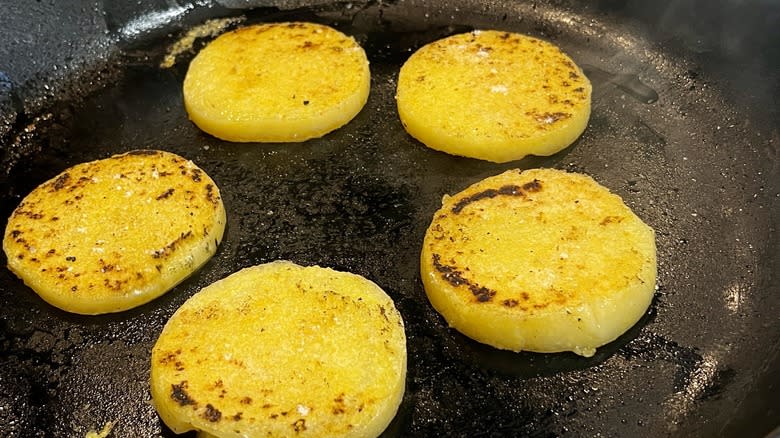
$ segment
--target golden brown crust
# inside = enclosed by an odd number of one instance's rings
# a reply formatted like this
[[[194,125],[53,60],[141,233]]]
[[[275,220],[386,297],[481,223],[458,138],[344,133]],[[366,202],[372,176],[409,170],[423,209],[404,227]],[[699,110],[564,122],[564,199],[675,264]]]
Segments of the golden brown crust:
[[[591,84],[577,65],[556,46],[535,38],[515,33],[487,30],[455,35],[426,45],[413,54],[401,68],[398,81],[397,101],[399,114],[406,131],[429,147],[453,154],[499,162],[515,160],[529,154],[550,155],[571,144],[584,130],[590,115]]]
[[[442,208],[436,212],[424,240],[421,258],[421,270],[426,292],[434,306],[452,326],[479,341],[510,350],[553,351],[573,351],[585,355],[591,355],[595,348],[618,337],[641,317],[652,299],[656,276],[654,233],[621,200],[587,176],[546,169],[535,169],[522,172],[514,170],[483,180],[444,200]]]
[[[214,253],[224,231],[225,213],[219,192],[213,180],[190,161],[171,153],[151,150],[139,150],[71,167],[33,190],[12,213],[6,228],[3,246],[9,261],[9,268],[42,297],[53,305],[72,312],[90,314],[121,311],[144,303],[162,294],[195,270]]]
[[[272,23],[247,26],[221,35],[202,50],[191,63],[183,84],[184,103],[190,118],[201,129],[221,139],[243,142],[294,142],[319,137],[345,124],[357,114],[366,102],[370,86],[370,75],[368,61],[363,50],[354,39],[327,26],[313,23],[292,22],[288,23]]]
[[[152,351],[151,385],[154,404],[166,424],[176,431],[198,430],[213,436],[302,436],[361,437],[379,435],[394,416],[403,394],[406,369],[406,350],[403,322],[391,299],[375,284],[359,276],[318,267],[301,267],[289,262],[279,261],[245,269],[209,286],[191,298],[171,317]]]

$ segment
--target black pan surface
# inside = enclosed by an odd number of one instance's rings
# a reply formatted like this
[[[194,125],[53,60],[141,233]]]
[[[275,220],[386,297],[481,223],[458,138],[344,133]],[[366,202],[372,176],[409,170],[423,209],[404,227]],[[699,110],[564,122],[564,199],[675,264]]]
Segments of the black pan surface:
[[[156,301],[124,313],[92,317],[67,314],[44,303],[7,270],[0,270],[0,436],[80,436],[114,420],[113,436],[172,436],[151,407],[148,383],[150,350],[168,317],[197,290],[241,268],[278,259],[356,272],[376,282],[394,299],[407,325],[409,367],[405,400],[384,436],[764,436],[780,423],[777,225],[778,180],[777,65],[741,55],[741,49],[778,51],[773,42],[740,40],[735,50],[695,24],[690,31],[680,32],[691,2],[666,2],[662,14],[638,2],[530,2],[454,1],[443,3],[419,1],[330,3],[307,6],[279,3],[283,7],[231,8],[242,2],[146,3],[133,12],[123,3],[95,4],[99,12],[81,11],[99,21],[82,23],[84,48],[28,55],[5,60],[0,66],[0,109],[2,225],[25,194],[70,165],[138,148],[164,149],[192,159],[220,185],[228,213],[227,235],[216,256],[193,276]],[[478,180],[511,168],[551,167],[587,173],[618,194],[658,233],[659,273],[657,296],[646,316],[626,334],[587,359],[570,354],[508,353],[480,345],[449,329],[428,303],[419,278],[418,259],[422,236],[443,194],[454,193]],[[526,33],[556,43],[583,67],[594,86],[592,116],[586,132],[571,147],[551,157],[532,157],[501,165],[445,155],[426,148],[403,132],[393,102],[398,69],[414,49],[437,38],[477,28],[494,28]],[[158,67],[167,49],[189,28],[211,17],[243,17],[244,22],[303,20],[326,23],[356,37],[367,50],[372,70],[372,91],[366,107],[350,124],[322,138],[299,144],[231,144],[204,134],[188,121],[181,99],[181,83],[194,50],[183,54],[171,69]],[[17,4],[10,16],[28,16]],[[41,20],[52,19],[53,10],[43,9]],[[777,9],[758,1],[770,14]]]

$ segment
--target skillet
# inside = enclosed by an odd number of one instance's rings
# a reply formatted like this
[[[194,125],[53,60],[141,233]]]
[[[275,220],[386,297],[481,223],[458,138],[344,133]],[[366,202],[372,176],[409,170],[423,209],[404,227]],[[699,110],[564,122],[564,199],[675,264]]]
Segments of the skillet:
[[[377,282],[395,300],[407,327],[409,367],[405,400],[384,436],[765,436],[780,424],[777,225],[779,46],[777,3],[597,1],[506,2],[490,1],[214,1],[147,1],[136,3],[75,1],[68,4],[12,2],[0,19],[0,188],[2,225],[25,194],[70,165],[138,148],[161,148],[192,159],[219,183],[229,215],[226,237],[215,257],[197,273],[154,302],[120,314],[89,317],[67,314],[47,305],[5,269],[0,272],[0,436],[80,436],[114,420],[113,436],[171,436],[148,403],[149,352],[168,317],[197,290],[244,267],[281,258],[351,271]],[[618,194],[656,231],[659,254],[658,292],[646,316],[623,336],[587,359],[570,354],[507,353],[479,345],[450,330],[427,302],[419,278],[417,259],[423,234],[444,193],[455,193],[481,178],[512,168],[551,167],[587,173]],[[592,116],[587,130],[575,144],[554,156],[529,158],[501,165],[445,155],[425,148],[402,131],[393,99],[398,69],[413,50],[435,39],[476,28],[493,28],[523,32],[556,43],[583,67],[594,86]],[[189,59],[209,38],[202,38],[170,68],[158,67],[168,48],[192,27],[216,17],[241,17],[245,23],[304,19],[328,24],[356,37],[367,50],[372,70],[372,90],[366,107],[350,124],[322,138],[299,144],[231,144],[203,134],[188,121],[181,103],[181,84]]]

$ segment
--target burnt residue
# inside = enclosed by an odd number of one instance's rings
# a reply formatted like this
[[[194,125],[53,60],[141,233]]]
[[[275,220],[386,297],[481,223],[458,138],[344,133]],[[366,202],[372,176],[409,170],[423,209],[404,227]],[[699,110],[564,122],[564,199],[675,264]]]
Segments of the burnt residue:
[[[171,384],[171,392],[170,396],[175,402],[181,406],[197,406],[197,402],[187,393],[188,382],[186,380],[181,382],[178,384]]]
[[[478,302],[482,303],[491,301],[497,292],[486,287],[475,284],[463,276],[462,271],[453,266],[445,265],[441,263],[441,256],[438,254],[433,254],[432,257],[434,267],[441,275],[443,279],[455,287],[466,286],[468,289],[475,297]]]
[[[497,189],[487,189],[461,199],[450,209],[453,213],[458,214],[469,204],[485,199],[489,199],[501,196],[511,196],[524,197],[527,192],[539,192],[542,188],[541,181],[534,179],[534,180],[521,186],[515,185],[505,185]]]
[[[674,375],[673,386],[674,392],[682,392],[691,383],[704,362],[704,358],[695,348],[681,345],[675,341],[651,332],[645,332],[630,342],[619,351],[620,355],[626,358],[633,358],[637,357],[647,361],[654,361],[659,360],[676,365]]]
[[[583,70],[592,83],[595,90],[608,85],[612,85],[638,101],[647,104],[651,104],[657,102],[659,98],[659,94],[652,88],[640,80],[637,74],[633,73],[623,72],[617,73],[608,71],[602,67],[591,64],[582,64]],[[583,92],[585,89],[575,89],[576,92]]]

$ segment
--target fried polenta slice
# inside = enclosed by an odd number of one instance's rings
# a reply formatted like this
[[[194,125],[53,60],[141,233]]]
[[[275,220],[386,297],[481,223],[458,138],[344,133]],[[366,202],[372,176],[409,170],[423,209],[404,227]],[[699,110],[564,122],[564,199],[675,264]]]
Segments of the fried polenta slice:
[[[637,322],[649,307],[654,293],[656,277],[656,252],[654,231],[640,220],[619,198],[588,176],[549,169],[512,170],[478,182],[452,197],[445,197],[425,235],[421,256],[421,274],[425,290],[432,305],[452,327],[475,340],[502,349],[515,351],[552,352],[570,351],[583,356],[593,356],[596,348],[617,338]]]
[[[497,162],[506,162],[522,158],[527,155],[552,155],[574,142],[585,129],[590,116],[591,84],[578,66],[557,47],[545,41],[515,33],[492,31],[475,31],[438,40],[419,49],[402,65],[397,86],[397,108],[403,125],[408,133],[430,148],[451,154]]]
[[[290,436],[367,437],[378,436],[394,417],[404,393],[406,368],[406,343],[403,322],[391,299],[374,283],[360,276],[319,267],[302,267],[287,261],[277,261],[244,269],[203,289],[179,308],[166,324],[152,351],[151,388],[153,402],[164,422],[177,433],[198,429],[200,436],[233,437],[285,437]]]
[[[327,26],[311,23],[291,22],[248,26],[223,34],[202,49],[190,64],[183,86],[184,104],[191,120],[202,130],[221,139],[238,142],[298,142],[322,136],[342,126],[355,117],[366,103],[370,87],[369,65],[365,52],[354,39]]]
[[[10,269],[47,302],[66,311],[82,314],[99,314],[123,311],[143,304],[163,294],[194,272],[214,254],[223,236],[227,216],[218,189],[212,179],[192,162],[172,153],[150,150],[139,150],[73,166],[33,190],[12,213],[5,230],[3,245]]]

